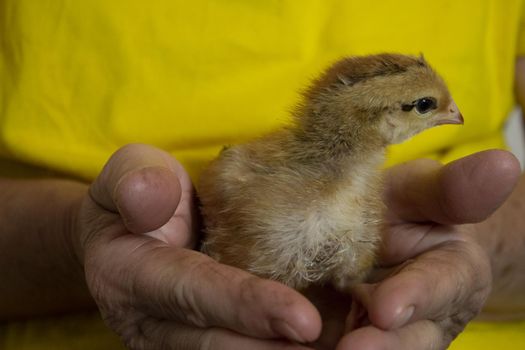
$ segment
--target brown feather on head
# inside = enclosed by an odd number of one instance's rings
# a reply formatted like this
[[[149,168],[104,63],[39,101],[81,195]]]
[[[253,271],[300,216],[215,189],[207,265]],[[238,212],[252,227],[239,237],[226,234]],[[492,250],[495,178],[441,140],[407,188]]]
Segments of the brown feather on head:
[[[344,58],[338,61],[326,70],[319,79],[315,81],[307,93],[309,95],[319,89],[330,88],[335,84],[342,83],[345,85],[350,86],[365,80],[375,77],[402,73],[407,71],[410,66],[416,65],[430,68],[422,55],[418,58],[399,54],[385,54],[351,57]]]
[[[338,136],[345,134],[355,142],[359,142],[356,131],[367,131],[359,133],[376,139],[378,143],[387,144],[400,142],[415,134],[433,126],[450,123],[463,123],[462,118],[442,78],[435,72],[422,55],[418,57],[399,54],[380,54],[371,56],[351,57],[341,59],[325,71],[304,93],[304,100],[296,116],[303,130],[318,130],[323,133],[337,130]],[[345,144],[350,144],[349,140],[345,140]],[[327,140],[331,135],[325,135]]]

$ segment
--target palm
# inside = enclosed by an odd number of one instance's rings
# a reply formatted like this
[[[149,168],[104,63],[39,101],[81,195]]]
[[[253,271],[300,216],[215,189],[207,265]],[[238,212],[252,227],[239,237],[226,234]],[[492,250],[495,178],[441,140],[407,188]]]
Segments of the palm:
[[[384,241],[389,242],[389,246],[380,257],[382,265],[377,267],[370,277],[369,284],[365,284],[358,287],[354,296],[358,303],[352,304],[352,296],[337,291],[330,287],[312,288],[306,293],[311,300],[321,313],[323,320],[323,332],[320,339],[313,345],[317,350],[334,349],[345,332],[345,324],[349,318],[355,327],[367,327],[374,328],[378,326],[371,325],[366,314],[366,308],[370,307],[371,295],[381,284],[387,280],[392,284],[397,284],[398,277],[401,284],[406,273],[411,274],[413,270],[432,274],[432,270],[426,272],[429,263],[440,273],[447,270],[461,274],[453,265],[460,264],[466,268],[476,269],[472,262],[464,255],[455,253],[469,250],[468,243],[462,240],[461,234],[456,227],[449,227],[432,223],[418,224],[395,220],[390,224]],[[451,340],[462,328],[466,324],[458,320],[468,320],[473,316],[484,300],[473,300],[469,312],[463,308],[444,313],[430,322],[441,323],[451,322],[447,333]],[[481,277],[476,280],[480,285],[472,287],[484,290],[479,296],[486,296],[488,289],[488,280]],[[416,286],[407,285],[398,289],[397,293],[403,293],[405,288],[409,289]],[[458,299],[458,305],[466,305]],[[352,307],[357,309],[350,315]],[[442,262],[440,266],[435,265],[438,261]],[[452,283],[452,281],[444,281],[442,283]],[[423,252],[432,247],[432,249],[424,253]],[[374,336],[371,332],[370,337]]]
[[[328,288],[320,289],[310,295],[313,302],[320,310],[323,318],[323,334],[315,345],[316,349],[357,349],[361,348],[424,349],[445,349],[464,327],[481,309],[490,291],[491,285],[491,271],[489,258],[476,240],[477,226],[463,223],[482,221],[494,211],[508,196],[519,174],[514,160],[503,152],[495,151],[476,154],[442,168],[439,164],[428,161],[411,162],[388,171],[386,185],[386,202],[389,210],[386,216],[387,227],[384,234],[377,268],[373,272],[368,283],[356,286],[351,296],[342,294]],[[345,321],[352,325],[350,333],[345,335]],[[492,170],[472,172],[481,168]],[[499,173],[502,177],[494,176],[494,171]]]
[[[219,264],[206,256],[187,248],[194,247],[197,237],[196,219],[191,181],[181,165],[168,154],[150,146],[137,144],[120,148],[110,159],[91,187],[76,217],[80,234],[79,253],[84,264],[87,283],[107,324],[122,337],[130,349],[202,349],[213,344],[214,348],[234,350],[249,349],[286,348],[288,344],[274,339],[288,338],[300,341],[316,339],[320,327],[320,319],[314,307],[298,293],[276,282],[258,279],[241,270]]]
[[[133,348],[204,348],[211,339],[222,348],[231,350],[246,349],[289,348],[289,343],[272,340],[285,338],[302,342],[317,338],[321,325],[317,310],[301,295],[279,283],[256,278],[243,271],[217,263],[204,255],[186,248],[193,247],[197,238],[191,184],[183,168],[167,154],[143,145],[132,145],[116,152],[93,185],[78,215],[87,281],[104,317],[114,330]],[[380,256],[380,268],[374,271],[372,284],[357,285],[352,296],[366,311],[359,327],[344,335],[344,325],[351,306],[351,297],[327,288],[312,290],[309,295],[324,316],[323,336],[314,345],[319,349],[355,349],[370,348],[409,349],[444,349],[450,340],[480,308],[490,286],[490,268],[487,257],[474,240],[473,225],[451,225],[483,220],[499,206],[510,192],[519,172],[508,155],[502,152],[488,152],[470,157],[437,171],[420,171],[421,161],[403,167],[390,170],[387,183],[387,205],[391,210]],[[413,316],[401,323],[395,318],[408,306],[416,307]],[[481,163],[488,163],[492,173],[465,171]],[[448,203],[452,209],[445,213],[435,203]],[[446,183],[450,173],[458,185]],[[465,174],[473,175],[465,185]],[[436,179],[442,182],[435,191]],[[497,166],[502,158],[506,166]]]

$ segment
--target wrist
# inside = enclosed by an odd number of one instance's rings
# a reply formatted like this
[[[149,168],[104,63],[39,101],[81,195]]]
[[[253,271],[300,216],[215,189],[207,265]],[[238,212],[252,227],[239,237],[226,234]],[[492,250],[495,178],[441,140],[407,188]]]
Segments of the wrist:
[[[73,265],[81,272],[83,278],[84,250],[82,242],[83,238],[82,227],[79,220],[81,211],[87,194],[87,186],[81,189],[80,186],[76,195],[70,199],[69,203],[64,207],[63,216],[63,235],[68,255],[71,260]]]
[[[2,226],[2,238],[0,246],[0,272],[3,282],[3,288],[0,288],[0,319],[9,319],[71,310],[90,306],[92,302],[86,287],[83,269],[78,264],[74,250],[74,239],[77,232],[72,224],[77,211],[76,205],[84,195],[87,188],[84,184],[75,181],[49,179],[41,180],[14,180],[4,179],[0,182],[2,210],[0,210],[0,222]],[[37,284],[39,292],[35,294],[35,286]]]

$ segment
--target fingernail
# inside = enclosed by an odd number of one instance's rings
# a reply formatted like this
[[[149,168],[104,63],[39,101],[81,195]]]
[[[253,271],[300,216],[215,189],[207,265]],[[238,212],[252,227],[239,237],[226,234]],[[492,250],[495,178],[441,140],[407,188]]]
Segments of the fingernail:
[[[290,340],[292,340],[303,343],[307,340],[303,338],[292,328],[291,328],[289,324],[282,320],[274,320],[271,324],[272,330],[277,333],[289,339]]]
[[[396,329],[403,326],[404,325],[410,320],[413,315],[415,310],[415,306],[409,306],[400,312],[393,323],[391,329]]]

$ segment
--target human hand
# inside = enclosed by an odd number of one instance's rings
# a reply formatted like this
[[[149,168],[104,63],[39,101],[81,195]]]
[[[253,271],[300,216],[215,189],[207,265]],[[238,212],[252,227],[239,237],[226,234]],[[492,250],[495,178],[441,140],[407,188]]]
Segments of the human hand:
[[[147,145],[129,145],[116,152],[92,185],[77,214],[77,221],[80,238],[76,245],[78,258],[84,266],[88,286],[107,325],[116,332],[130,349],[262,349],[305,349],[305,347],[291,341],[310,342],[318,336],[321,326],[317,310],[300,294],[276,282],[260,279],[238,269],[220,264],[210,258],[191,249],[197,244],[196,224],[191,181],[181,165],[166,153]]]
[[[403,350],[446,349],[452,340],[462,331],[466,324],[480,312],[490,292],[492,283],[490,259],[478,238],[480,225],[471,223],[481,222],[491,215],[505,200],[511,192],[520,174],[519,164],[510,153],[502,151],[485,151],[459,160],[444,166],[429,160],[418,160],[394,167],[386,173],[386,201],[389,209],[387,218],[388,224],[380,255],[380,267],[374,274],[372,282],[356,286],[354,294],[354,306],[347,319],[356,328],[340,338],[345,315],[350,307],[349,299],[333,291],[324,291],[331,296],[320,307],[325,327],[318,348],[344,350],[384,349]],[[365,323],[355,321],[359,318],[358,309],[366,309]]]
[[[486,151],[459,160],[443,167],[433,161],[421,160],[394,167],[388,171],[386,187],[386,201],[390,209],[388,219],[390,228],[384,238],[380,264],[385,267],[398,266],[393,274],[376,284],[364,285],[357,288],[357,298],[367,310],[371,325],[358,329],[344,337],[338,345],[338,349],[445,349],[471,319],[480,312],[491,289],[491,269],[489,257],[477,238],[477,225],[459,225],[481,222],[491,215],[509,196],[519,177],[519,165],[513,156],[503,151]]]

